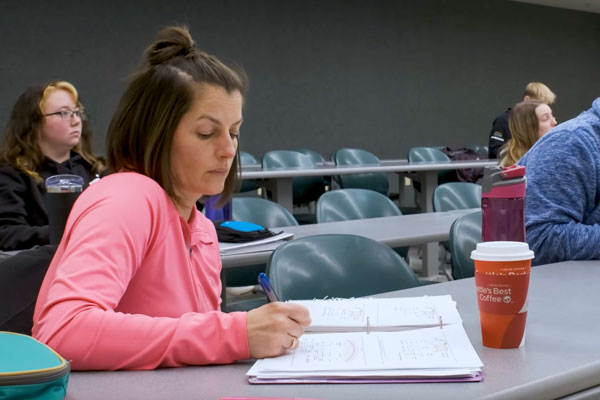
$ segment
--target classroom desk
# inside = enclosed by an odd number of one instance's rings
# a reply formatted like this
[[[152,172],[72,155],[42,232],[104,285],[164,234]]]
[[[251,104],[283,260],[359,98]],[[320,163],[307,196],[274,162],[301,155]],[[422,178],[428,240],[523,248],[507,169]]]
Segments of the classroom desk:
[[[448,240],[451,225],[458,217],[481,210],[475,207],[474,209],[456,210],[445,212],[437,212],[344,221],[275,228],[271,229],[276,232],[281,230],[294,234],[294,239],[323,234],[354,234],[367,237],[393,247],[421,246],[422,267],[421,275],[426,278],[436,277],[439,273],[439,242]],[[227,299],[225,287],[227,286],[227,268],[248,266],[267,263],[272,253],[281,242],[267,245],[265,250],[259,251],[246,251],[221,255],[222,265],[221,277],[222,289],[222,309],[226,309]]]
[[[323,234],[353,234],[367,237],[385,244],[391,247],[401,247],[419,245],[423,245],[423,275],[427,277],[435,276],[439,273],[438,269],[439,265],[437,248],[438,242],[448,240],[450,227],[455,220],[461,216],[480,210],[478,207],[474,209],[458,210],[443,212],[415,214],[323,223],[276,228],[271,229],[276,232],[281,230],[295,234],[293,239]],[[246,252],[238,254],[226,254],[221,256],[224,269],[246,265],[266,263],[275,247],[268,250],[257,252]]]
[[[400,188],[404,187],[404,177],[408,176],[421,182],[421,188],[424,202],[425,212],[433,212],[433,193],[438,184],[437,177],[438,172],[446,170],[452,170],[468,168],[481,168],[488,166],[497,165],[497,160],[454,161],[447,163],[410,163],[405,160],[384,160],[380,165],[341,166],[337,166],[326,163],[311,169],[294,169],[290,168],[280,169],[270,169],[266,170],[257,165],[243,166],[241,172],[241,178],[254,180],[260,185],[264,186],[272,192],[273,200],[292,211],[293,207],[292,194],[292,178],[304,176],[331,176],[349,174],[384,173],[398,173],[400,181]]]
[[[66,399],[71,400],[120,399],[217,399],[227,396],[268,397],[302,397],[333,400],[364,399],[374,400],[405,399],[451,400],[456,399],[548,399],[571,395],[570,399],[598,398],[600,391],[600,346],[597,339],[600,328],[600,314],[597,309],[600,299],[597,283],[600,279],[600,261],[577,261],[534,267],[531,276],[529,299],[529,309],[525,346],[521,348],[500,350],[482,347],[473,278],[431,285],[384,294],[382,297],[399,297],[450,294],[456,302],[469,338],[484,364],[484,381],[477,383],[378,384],[347,384],[251,385],[246,382],[245,374],[253,362],[247,361],[231,365],[175,368],[151,371],[111,372],[72,372]]]

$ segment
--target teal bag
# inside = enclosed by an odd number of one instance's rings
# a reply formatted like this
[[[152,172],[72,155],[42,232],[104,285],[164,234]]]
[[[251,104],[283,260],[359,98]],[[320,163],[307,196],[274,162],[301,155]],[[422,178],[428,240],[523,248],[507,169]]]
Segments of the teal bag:
[[[46,400],[65,399],[70,369],[69,363],[48,346],[27,335],[9,332],[0,332],[0,399],[21,399]]]

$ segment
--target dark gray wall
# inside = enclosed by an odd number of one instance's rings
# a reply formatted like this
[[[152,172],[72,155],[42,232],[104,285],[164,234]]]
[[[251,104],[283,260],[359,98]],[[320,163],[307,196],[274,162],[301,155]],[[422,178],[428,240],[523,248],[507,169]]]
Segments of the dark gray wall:
[[[14,101],[26,86],[59,78],[75,83],[91,116],[97,152],[104,152],[104,134],[129,74],[137,67],[142,52],[160,27],[174,23],[188,24],[199,47],[244,67],[251,80],[243,128],[242,148],[260,157],[270,149],[305,147],[316,149],[326,155],[340,147],[362,147],[384,158],[403,158],[410,147],[420,145],[461,145],[486,144],[492,118],[520,99],[524,85],[533,79],[547,83],[559,96],[553,108],[558,121],[569,119],[588,107],[600,93],[600,15],[499,0],[416,0],[412,1],[342,0],[241,0],[181,1],[177,0],[95,1],[0,1],[0,43],[3,50],[0,65],[0,126],[4,126]]]

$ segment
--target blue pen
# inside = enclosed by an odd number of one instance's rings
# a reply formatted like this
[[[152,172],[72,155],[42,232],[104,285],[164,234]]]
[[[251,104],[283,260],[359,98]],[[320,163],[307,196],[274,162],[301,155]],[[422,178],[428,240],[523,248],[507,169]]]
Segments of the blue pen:
[[[269,280],[266,274],[261,272],[258,277],[258,282],[262,288],[270,302],[274,302],[279,301],[279,300],[271,285]]]

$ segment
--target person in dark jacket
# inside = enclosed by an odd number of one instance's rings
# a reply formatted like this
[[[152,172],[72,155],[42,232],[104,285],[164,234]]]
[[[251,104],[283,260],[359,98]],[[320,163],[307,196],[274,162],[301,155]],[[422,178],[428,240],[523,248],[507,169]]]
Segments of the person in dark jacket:
[[[0,146],[0,249],[5,251],[24,249],[49,243],[48,215],[45,204],[46,189],[44,181],[50,176],[60,174],[74,174],[84,178],[84,188],[104,170],[104,161],[91,152],[91,133],[88,127],[86,115],[74,86],[67,82],[59,81],[42,86],[28,88],[17,100],[10,115]]]
[[[508,108],[506,111],[494,119],[489,137],[488,154],[488,158],[492,159],[501,158],[500,153],[501,147],[508,143],[511,138],[511,133],[509,125],[509,116],[512,108]],[[553,104],[557,96],[544,84],[540,82],[531,82],[526,85],[523,97],[523,101],[532,100],[537,100],[549,105]]]

